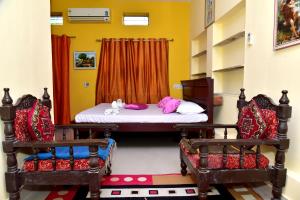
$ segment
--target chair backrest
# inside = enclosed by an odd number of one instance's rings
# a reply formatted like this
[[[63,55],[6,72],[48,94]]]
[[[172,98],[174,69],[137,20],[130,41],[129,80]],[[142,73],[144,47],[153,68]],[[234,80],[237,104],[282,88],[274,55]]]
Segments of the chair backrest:
[[[287,121],[291,116],[292,108],[289,104],[289,100],[287,96],[288,91],[283,89],[282,94],[282,95],[279,101],[280,104],[278,105],[275,104],[272,99],[262,94],[260,94],[254,97],[249,101],[246,101],[246,97],[244,93],[245,89],[242,88],[239,96],[239,100],[237,102],[237,107],[239,111],[239,117],[241,114],[241,110],[242,112],[243,107],[248,106],[251,102],[253,100],[255,101],[258,108],[262,110],[263,109],[274,111],[276,112],[276,116],[278,119],[279,123],[277,129],[278,134],[277,137],[279,139],[286,139],[287,137],[286,132],[287,134]]]

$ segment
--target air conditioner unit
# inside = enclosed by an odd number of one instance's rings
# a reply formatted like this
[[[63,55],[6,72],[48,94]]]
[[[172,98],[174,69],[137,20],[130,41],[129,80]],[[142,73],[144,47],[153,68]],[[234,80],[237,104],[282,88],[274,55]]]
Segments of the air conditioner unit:
[[[68,8],[68,15],[69,21],[92,21],[105,22],[109,22],[110,20],[110,9],[108,8]]]

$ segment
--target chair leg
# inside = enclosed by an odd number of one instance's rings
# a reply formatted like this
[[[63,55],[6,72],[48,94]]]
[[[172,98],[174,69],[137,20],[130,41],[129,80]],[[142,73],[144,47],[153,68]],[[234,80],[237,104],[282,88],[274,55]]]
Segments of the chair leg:
[[[5,173],[6,189],[9,195],[9,200],[19,200],[20,198],[20,191],[21,183],[19,181],[20,179],[18,177],[17,171],[13,172],[15,173],[9,173],[7,172]]]
[[[112,171],[111,170],[111,162],[109,162],[107,166],[105,174],[108,176],[111,175]]]
[[[209,171],[205,170],[199,170],[199,176],[197,178],[198,194],[198,196],[199,200],[206,200],[207,198],[207,192],[209,189],[209,181],[208,183],[209,177],[208,178],[209,174]]]
[[[99,180],[101,180],[101,176],[99,179],[99,174],[92,174],[94,175],[90,176],[89,188],[91,199],[92,200],[99,200],[100,198],[100,185]]]
[[[277,187],[273,185],[272,189],[272,193],[273,195],[272,200],[281,200],[282,192],[282,187]]]
[[[187,174],[187,166],[183,160],[182,158],[181,160],[181,174],[184,176],[188,175]]]
[[[10,192],[9,195],[9,200],[20,200],[20,191],[16,191],[18,192]]]
[[[207,192],[209,189],[209,185],[204,181],[198,181],[198,196],[199,200],[206,200],[207,198]]]

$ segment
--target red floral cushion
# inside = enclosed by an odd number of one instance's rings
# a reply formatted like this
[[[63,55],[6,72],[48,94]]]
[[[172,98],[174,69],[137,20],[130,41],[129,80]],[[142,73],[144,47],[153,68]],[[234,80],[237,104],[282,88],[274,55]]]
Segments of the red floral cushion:
[[[265,109],[261,109],[262,115],[267,127],[264,133],[264,138],[271,139],[275,139],[277,136],[277,130],[279,122],[278,117],[277,119],[276,112],[273,110]]]
[[[223,158],[223,154],[221,153],[209,153],[208,156],[208,169],[220,169],[224,168],[229,169],[236,169],[241,168],[240,165],[240,157],[239,153],[228,153],[227,156],[227,161],[224,167]],[[251,153],[246,153],[244,156],[244,164],[243,168],[248,169],[252,169],[256,168],[256,156],[255,152]],[[199,166],[199,159],[200,161],[199,153],[195,154],[191,153],[189,153],[187,148],[181,144],[181,148],[186,156],[187,156],[194,168],[198,168]],[[261,154],[259,161],[259,168],[267,168],[269,164],[269,162],[268,158]]]
[[[52,160],[50,159],[46,160],[38,160],[38,171],[53,171],[53,169]],[[70,171],[71,169],[70,160],[58,159],[56,161],[56,170],[61,171]],[[89,168],[89,159],[75,159],[74,162],[74,170],[88,170]],[[32,160],[30,161],[25,161],[23,166],[23,170],[29,172],[35,171],[34,170],[34,161]],[[101,160],[103,159],[98,158],[99,168],[102,168],[104,165],[105,167],[105,161]]]
[[[236,169],[241,168],[240,165],[240,155],[238,154],[228,154],[227,157],[227,161],[225,166],[223,166],[223,155],[221,154],[209,154],[208,157],[208,168],[211,169],[218,169],[222,168],[231,169]],[[255,152],[250,154],[245,154],[244,157],[244,164],[243,168],[246,169],[252,169],[256,168],[256,156]],[[187,156],[191,162],[193,166],[193,167],[198,168],[199,166],[199,154],[189,154]],[[269,160],[263,155],[262,154],[259,160],[259,168],[267,168],[269,163]]]
[[[238,125],[241,137],[241,138],[245,139],[254,138],[263,138],[266,127],[266,124],[263,118],[262,114],[255,101],[251,99],[251,102],[246,106],[242,108],[238,121],[237,125]]]
[[[28,113],[28,129],[30,134],[33,141],[52,141],[54,136],[54,126],[52,122],[50,117],[49,108],[43,105],[42,104],[40,100],[37,100],[34,104],[30,111]]]
[[[16,114],[15,118],[14,123],[15,136],[16,140],[21,141],[29,141],[31,140],[30,135],[28,131],[28,122],[27,124],[28,118],[28,113],[30,109],[22,109],[20,110],[16,110]]]

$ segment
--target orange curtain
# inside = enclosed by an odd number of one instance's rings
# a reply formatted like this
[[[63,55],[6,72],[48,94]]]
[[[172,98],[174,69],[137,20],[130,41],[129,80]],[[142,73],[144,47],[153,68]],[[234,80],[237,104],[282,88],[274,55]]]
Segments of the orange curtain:
[[[55,124],[70,124],[70,108],[69,85],[69,65],[70,43],[70,38],[65,35],[61,36],[53,35],[51,36],[52,42],[52,56],[53,78],[53,82],[54,116],[54,120]]]
[[[169,95],[168,66],[168,51],[169,47],[168,40],[164,39],[102,39],[101,51],[96,86],[96,104],[107,102],[111,102],[116,99],[120,98],[127,103],[157,103],[162,98]]]

